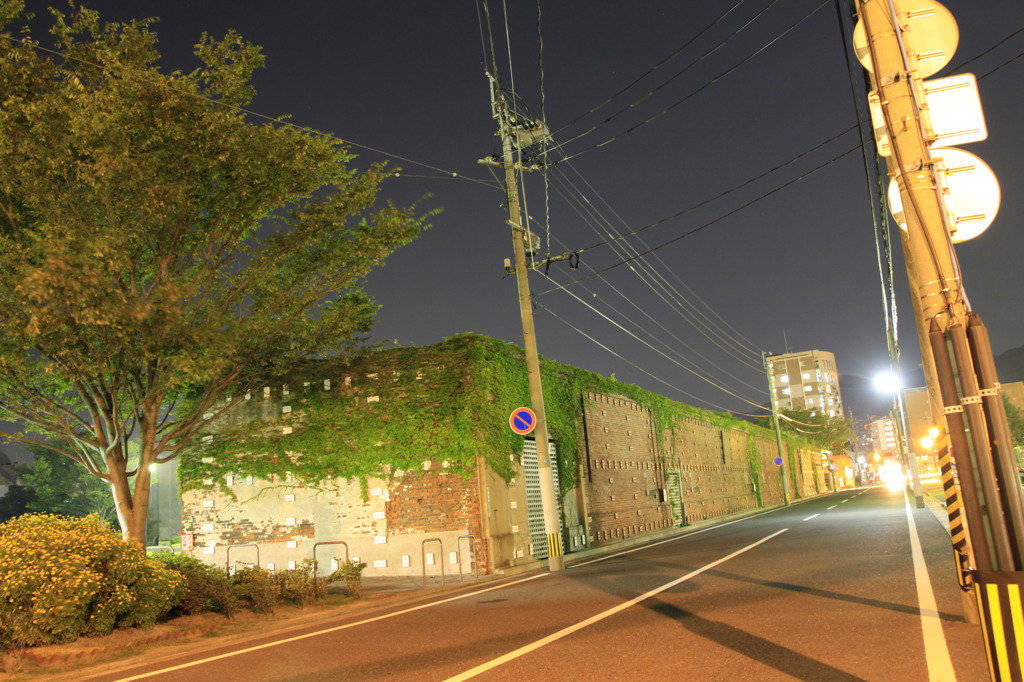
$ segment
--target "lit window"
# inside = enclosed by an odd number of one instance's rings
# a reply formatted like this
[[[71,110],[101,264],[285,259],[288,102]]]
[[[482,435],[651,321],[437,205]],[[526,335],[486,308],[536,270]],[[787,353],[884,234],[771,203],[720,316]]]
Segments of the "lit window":
[[[810,379],[810,374],[809,372],[805,372],[801,374],[803,380],[807,380]]]
[[[780,380],[783,383],[788,383],[789,379],[788,375],[781,375]]]
[[[806,385],[808,386],[804,386],[804,388],[805,392],[809,392],[814,390],[814,387],[810,385]]]
[[[814,405],[814,398],[812,397],[807,399],[807,405],[812,406]]]
[[[783,394],[786,395],[790,395],[791,393],[791,392],[790,388],[787,388],[783,389]]]

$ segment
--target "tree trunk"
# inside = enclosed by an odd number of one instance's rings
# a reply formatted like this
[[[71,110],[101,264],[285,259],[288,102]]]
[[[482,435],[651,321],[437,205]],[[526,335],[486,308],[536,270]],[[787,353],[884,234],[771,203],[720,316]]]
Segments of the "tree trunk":
[[[150,473],[147,466],[140,466],[136,477],[134,495],[131,486],[131,480],[123,469],[114,469],[110,470],[111,480],[111,486],[115,507],[123,538],[127,540],[135,540],[144,548],[147,544],[147,533],[148,505],[150,486]]]

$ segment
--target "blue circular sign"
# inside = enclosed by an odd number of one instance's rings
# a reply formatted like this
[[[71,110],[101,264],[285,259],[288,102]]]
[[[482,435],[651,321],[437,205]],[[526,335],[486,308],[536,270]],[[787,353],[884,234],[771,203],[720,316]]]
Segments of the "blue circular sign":
[[[781,466],[783,462],[782,458],[780,457],[776,457],[774,460],[775,465],[777,465]]]
[[[521,435],[527,435],[533,431],[537,422],[537,418],[535,413],[532,409],[525,407],[514,409],[509,419],[510,426],[515,433]]]

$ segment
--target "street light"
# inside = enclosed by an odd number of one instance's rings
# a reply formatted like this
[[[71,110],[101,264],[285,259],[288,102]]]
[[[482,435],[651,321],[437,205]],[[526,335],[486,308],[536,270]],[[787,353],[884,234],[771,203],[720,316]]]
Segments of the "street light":
[[[897,432],[897,446],[902,466],[909,470],[916,505],[919,509],[924,507],[923,495],[920,483],[920,477],[917,459],[912,451],[906,407],[900,378],[896,373],[886,372],[876,376],[874,383],[879,390],[892,394],[894,399],[894,406],[892,420]]]

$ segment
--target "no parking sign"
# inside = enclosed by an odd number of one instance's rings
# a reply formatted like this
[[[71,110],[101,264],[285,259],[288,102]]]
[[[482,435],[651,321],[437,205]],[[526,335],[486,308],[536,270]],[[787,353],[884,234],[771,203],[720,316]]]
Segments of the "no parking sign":
[[[511,429],[517,434],[522,435],[526,435],[532,432],[536,426],[537,420],[536,414],[532,409],[525,407],[521,407],[514,410],[510,416],[509,421]]]

